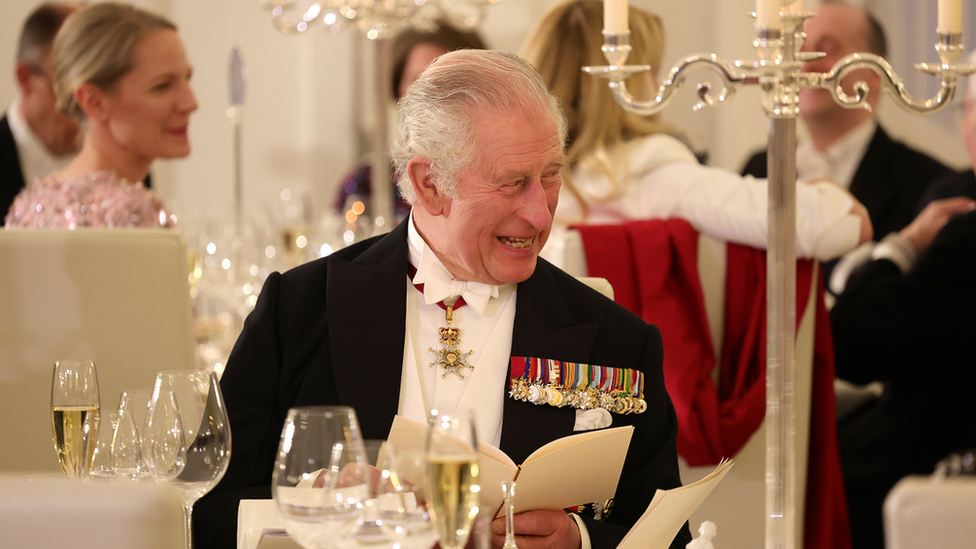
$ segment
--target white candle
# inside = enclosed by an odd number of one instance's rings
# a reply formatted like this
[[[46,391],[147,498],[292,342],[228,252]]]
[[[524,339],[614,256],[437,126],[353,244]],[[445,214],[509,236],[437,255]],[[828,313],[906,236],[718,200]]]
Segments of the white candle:
[[[604,0],[604,30],[608,32],[619,33],[629,31],[628,18],[628,0]]]
[[[942,33],[948,34],[953,33],[960,33],[962,29],[962,11],[961,0],[938,0],[938,19],[937,30]]]
[[[756,16],[755,27],[758,29],[780,29],[781,25],[780,16],[781,0],[757,0],[756,9],[757,18]]]

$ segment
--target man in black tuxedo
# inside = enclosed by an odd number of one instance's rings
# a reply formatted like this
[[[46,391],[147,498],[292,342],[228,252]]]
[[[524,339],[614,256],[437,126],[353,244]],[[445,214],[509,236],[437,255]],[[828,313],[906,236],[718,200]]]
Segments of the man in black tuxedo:
[[[839,420],[838,433],[852,535],[852,549],[880,549],[884,547],[882,512],[884,499],[898,480],[907,475],[930,475],[938,462],[952,452],[976,447],[976,427],[971,406],[976,377],[972,356],[972,338],[976,330],[976,211],[976,202],[965,196],[934,201],[900,234],[919,257],[907,267],[897,253],[885,254],[883,244],[874,249],[874,258],[853,272],[831,312],[838,377],[859,384],[884,381],[884,395]]]
[[[19,40],[15,71],[18,96],[0,120],[0,226],[4,225],[4,218],[14,198],[27,183],[64,167],[73,157],[80,147],[79,128],[75,120],[59,112],[55,105],[51,67],[53,42],[62,22],[79,7],[70,3],[44,3],[34,10],[24,23]]]
[[[853,71],[843,82],[845,91],[852,96],[854,82],[865,81],[871,89],[867,100],[872,110],[843,108],[825,89],[803,88],[800,92],[800,117],[807,131],[806,139],[797,144],[797,178],[807,180],[828,179],[846,187],[868,210],[877,240],[908,225],[915,216],[918,202],[929,182],[951,170],[938,161],[893,139],[874,121],[881,90],[880,78],[871,70]],[[805,22],[804,31],[808,34],[802,50],[826,52],[825,58],[804,63],[803,71],[826,72],[844,56],[858,52],[869,52],[884,57],[886,53],[886,41],[882,27],[872,15],[849,3],[835,0],[821,3],[815,11],[817,15]],[[765,178],[767,174],[767,153],[763,151],[751,156],[742,173]],[[825,280],[829,283],[835,261],[823,265]]]
[[[885,497],[898,480],[909,474],[931,475],[938,461],[955,451],[976,447],[976,426],[970,404],[976,381],[976,370],[972,366],[972,335],[976,330],[976,193],[976,177],[972,168],[935,181],[926,196],[933,199],[907,228],[890,235],[871,250],[871,255],[853,268],[845,289],[831,312],[838,376],[854,383],[884,382],[883,398],[870,402],[838,421],[838,432],[854,549],[883,548],[882,506]],[[976,163],[976,79],[971,80],[961,130],[970,160]],[[852,256],[844,262],[853,263],[857,258]]]
[[[519,463],[540,446],[583,429],[631,424],[635,429],[609,518],[603,522],[580,518],[558,509],[529,511],[516,517],[516,533],[522,540],[552,547],[614,547],[646,508],[656,489],[678,487],[675,413],[663,384],[661,339],[658,330],[537,256],[547,240],[561,182],[565,121],[537,72],[521,58],[503,52],[463,50],[440,56],[410,88],[398,107],[399,137],[392,154],[402,195],[414,206],[410,217],[390,233],[355,245],[281,275],[270,275],[233,351],[221,381],[234,436],[231,464],[219,486],[194,507],[195,540],[202,547],[234,547],[238,502],[243,498],[268,498],[270,478],[283,421],[290,406],[336,403],[355,407],[364,438],[386,438],[396,413],[424,422],[429,409],[460,406],[476,408],[479,443],[496,445]],[[620,375],[642,375],[645,411],[629,414],[532,404],[508,396],[511,357],[546,358],[612,368]],[[458,347],[468,358],[454,364],[431,350],[444,348],[437,331],[446,324],[460,330]],[[691,538],[686,524],[672,544],[681,549]],[[492,546],[502,546],[501,524],[493,524]],[[599,463],[567,473],[567,482]],[[453,324],[442,308],[453,303]]]

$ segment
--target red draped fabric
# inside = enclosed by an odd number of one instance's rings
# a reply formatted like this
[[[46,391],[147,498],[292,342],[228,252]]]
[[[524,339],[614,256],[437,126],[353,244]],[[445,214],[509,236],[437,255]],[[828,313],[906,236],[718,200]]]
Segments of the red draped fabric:
[[[727,261],[722,365],[716,386],[711,375],[715,367],[715,351],[708,325],[698,271],[698,232],[682,219],[633,221],[619,225],[579,226],[590,276],[605,277],[613,286],[616,301],[661,330],[664,346],[664,371],[666,385],[679,419],[678,451],[691,466],[715,465],[724,457],[736,455],[762,423],[765,413],[766,321],[766,252],[734,244],[727,245]],[[834,374],[833,349],[828,316],[823,300],[823,284],[818,276],[818,288],[805,525],[806,549],[850,549],[849,532],[836,436],[833,385]],[[813,265],[809,260],[797,262],[797,322],[802,318],[809,296]]]

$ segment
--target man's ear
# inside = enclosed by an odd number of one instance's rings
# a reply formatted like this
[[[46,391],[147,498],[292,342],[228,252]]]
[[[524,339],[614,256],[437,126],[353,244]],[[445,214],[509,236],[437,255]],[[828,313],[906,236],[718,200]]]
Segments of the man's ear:
[[[22,96],[26,95],[30,85],[30,80],[33,75],[33,72],[28,64],[23,62],[17,62],[15,68],[15,76],[16,84],[21,95]]]
[[[419,157],[415,157],[408,162],[407,173],[417,199],[417,205],[421,206],[430,216],[445,216],[450,212],[451,199],[445,195],[434,183],[429,160]]]
[[[88,120],[92,121],[96,120],[103,121],[107,119],[108,113],[104,91],[93,84],[86,82],[78,86],[75,90],[73,95],[76,102]]]

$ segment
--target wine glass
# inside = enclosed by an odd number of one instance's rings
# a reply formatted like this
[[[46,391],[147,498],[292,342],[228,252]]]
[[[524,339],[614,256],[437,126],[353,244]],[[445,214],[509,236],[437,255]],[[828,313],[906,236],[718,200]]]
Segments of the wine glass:
[[[89,478],[98,436],[100,406],[97,376],[94,363],[90,360],[60,360],[55,363],[53,374],[51,399],[53,440],[62,470],[68,478]]]
[[[462,549],[466,544],[478,513],[480,487],[477,442],[475,431],[474,412],[468,409],[440,410],[432,419],[426,443],[426,453],[429,469],[430,495],[428,502],[441,547],[445,549]]]
[[[222,395],[216,376],[213,372],[197,371],[166,371],[156,374],[148,419],[149,453],[148,463],[151,476],[158,482],[165,482],[181,488],[185,521],[185,540],[187,549],[192,548],[192,509],[194,502],[214,487],[226,472],[231,452],[231,433]]]
[[[369,498],[369,474],[365,450],[354,409],[342,406],[316,406],[290,408],[284,424],[272,477],[272,494],[289,535],[305,549],[333,549],[356,531],[362,515],[364,503]]]
[[[437,535],[427,509],[428,467],[425,451],[409,450],[399,451],[388,444],[379,459],[377,467],[380,473],[380,478],[375,491],[375,506],[377,510],[378,524],[388,540],[393,542],[395,547],[406,549],[430,549],[437,541]]]

